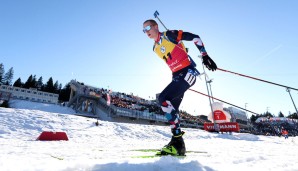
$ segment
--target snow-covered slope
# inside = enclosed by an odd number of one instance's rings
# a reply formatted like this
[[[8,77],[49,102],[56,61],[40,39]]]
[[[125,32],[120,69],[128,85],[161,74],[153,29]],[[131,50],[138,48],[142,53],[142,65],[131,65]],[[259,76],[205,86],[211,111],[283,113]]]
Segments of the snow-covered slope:
[[[236,133],[232,135],[224,134],[214,134],[195,129],[183,129],[187,132],[184,137],[187,149],[191,151],[200,151],[205,153],[188,153],[187,157],[183,158],[177,158],[168,156],[159,158],[135,158],[135,156],[154,154],[151,152],[141,152],[137,149],[154,149],[162,147],[170,140],[171,135],[169,126],[140,125],[100,121],[98,126],[94,125],[97,120],[73,115],[74,111],[66,107],[22,101],[14,101],[12,105],[15,108],[0,108],[0,142],[1,146],[0,155],[0,171],[9,170],[13,171],[20,170],[85,170],[122,171],[164,171],[173,170],[177,171],[222,170],[298,170],[297,160],[298,156],[298,141],[297,137],[291,137],[286,140],[280,137],[272,137],[256,136],[248,134],[240,134]],[[35,141],[42,131],[62,131],[67,133],[69,141]]]

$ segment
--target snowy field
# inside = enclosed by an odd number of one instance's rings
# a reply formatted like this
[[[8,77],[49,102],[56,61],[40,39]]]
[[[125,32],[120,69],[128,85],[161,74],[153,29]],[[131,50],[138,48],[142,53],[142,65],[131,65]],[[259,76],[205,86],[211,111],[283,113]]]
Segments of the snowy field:
[[[74,111],[66,107],[22,101],[14,101],[11,108],[0,108],[0,171],[16,171],[53,170],[82,171],[86,170],[95,171],[197,171],[204,170],[211,171],[215,170],[224,171],[245,170],[254,171],[258,170],[265,171],[270,170],[274,171],[279,170],[298,170],[298,137],[290,137],[286,140],[281,137],[268,137],[234,133],[233,135],[223,134],[214,134],[195,129],[183,129],[186,133],[184,137],[186,145],[187,151],[201,151],[187,153],[187,157],[183,158],[177,158],[169,156],[152,158],[136,158],[137,156],[154,154],[151,152],[143,152],[138,149],[155,149],[160,148],[168,142],[171,136],[169,126],[139,125],[99,121],[99,126],[94,125],[97,120],[73,115]],[[62,131],[67,133],[69,141],[36,141],[36,138],[44,131]]]

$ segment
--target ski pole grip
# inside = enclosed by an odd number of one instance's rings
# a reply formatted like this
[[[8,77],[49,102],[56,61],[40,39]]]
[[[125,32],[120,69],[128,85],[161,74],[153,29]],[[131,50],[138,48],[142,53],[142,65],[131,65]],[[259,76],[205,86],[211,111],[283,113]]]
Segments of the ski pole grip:
[[[154,14],[154,16],[156,19],[159,14],[157,10],[156,10]]]
[[[166,27],[159,18],[158,16],[159,14],[157,10],[154,12],[154,17],[158,19],[161,24],[163,25],[166,30],[168,30]]]

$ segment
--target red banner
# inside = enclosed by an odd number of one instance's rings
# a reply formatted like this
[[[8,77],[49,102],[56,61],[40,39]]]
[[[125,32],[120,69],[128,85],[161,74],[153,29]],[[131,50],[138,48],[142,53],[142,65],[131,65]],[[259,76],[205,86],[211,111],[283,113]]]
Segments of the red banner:
[[[224,123],[220,123],[216,124],[219,126],[219,131],[222,132],[239,132],[240,130],[239,126],[237,122],[228,122]],[[214,123],[204,123],[204,130],[212,132],[213,131],[215,131],[214,127]]]
[[[37,139],[37,140],[44,141],[56,141],[63,140],[68,141],[68,138],[66,133],[64,132],[55,132],[47,131],[43,131]]]

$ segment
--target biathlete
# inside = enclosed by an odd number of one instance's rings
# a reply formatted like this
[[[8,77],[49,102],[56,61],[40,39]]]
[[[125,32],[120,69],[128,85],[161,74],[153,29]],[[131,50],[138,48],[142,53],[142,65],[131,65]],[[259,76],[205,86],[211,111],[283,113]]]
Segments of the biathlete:
[[[180,128],[179,107],[183,98],[185,91],[195,84],[196,78],[199,74],[195,67],[195,64],[192,59],[188,56],[187,51],[182,41],[193,41],[196,46],[199,50],[202,56],[203,64],[210,70],[214,71],[217,69],[217,65],[215,63],[208,55],[206,51],[203,43],[199,36],[188,32],[184,32],[181,30],[169,30],[165,32],[160,32],[158,26],[157,21],[150,19],[143,22],[143,31],[149,38],[154,40],[153,51],[163,60],[164,60],[172,72],[172,80],[170,84],[159,94],[158,100],[165,115],[170,125],[172,136],[171,141],[165,146],[161,149],[161,154],[181,155],[185,155],[186,150],[184,141],[182,137],[184,133]]]

